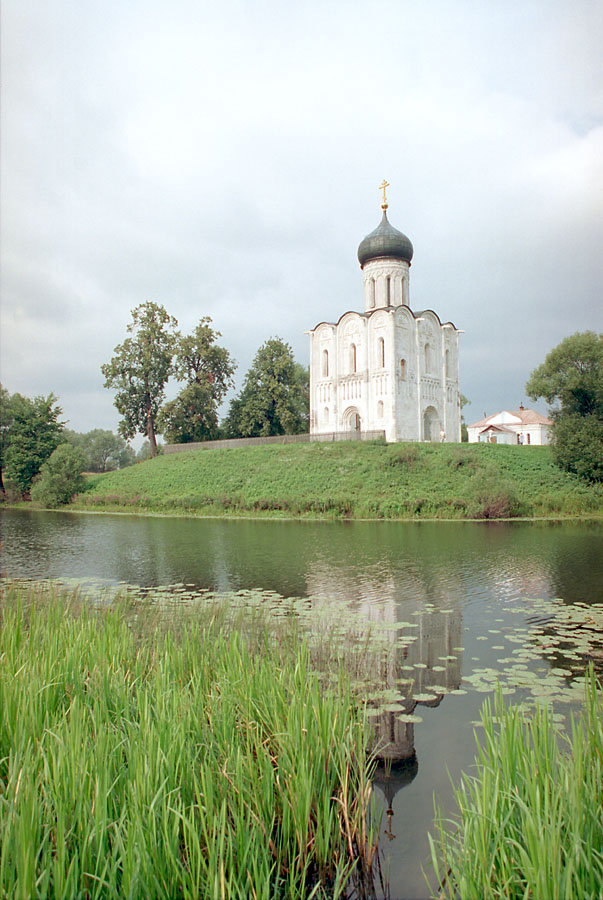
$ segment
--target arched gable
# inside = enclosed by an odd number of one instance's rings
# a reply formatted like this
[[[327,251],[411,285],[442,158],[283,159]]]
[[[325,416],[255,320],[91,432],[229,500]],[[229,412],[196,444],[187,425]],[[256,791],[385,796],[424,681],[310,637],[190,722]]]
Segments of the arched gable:
[[[397,306],[394,312],[395,320],[395,324],[404,327],[409,327],[412,323],[414,325],[415,317],[409,307],[405,306]]]
[[[347,324],[348,321],[352,320],[358,323],[359,326],[365,327],[368,316],[366,314],[348,310],[342,314],[336,324],[337,330],[341,329],[341,326]]]
[[[361,314],[353,312],[346,312],[340,319],[337,324],[337,332],[341,335],[349,335],[353,333],[360,334],[364,334],[367,324],[366,317]]]
[[[424,318],[428,318],[436,323],[440,327],[447,326],[451,326],[455,331],[459,331],[454,324],[450,321],[443,323],[440,319],[438,315],[435,311],[430,309],[427,309],[422,311],[416,311],[413,315],[414,319]]]
[[[368,322],[369,331],[385,328],[392,312],[387,309],[379,309],[372,314]],[[389,309],[393,311],[393,307]]]

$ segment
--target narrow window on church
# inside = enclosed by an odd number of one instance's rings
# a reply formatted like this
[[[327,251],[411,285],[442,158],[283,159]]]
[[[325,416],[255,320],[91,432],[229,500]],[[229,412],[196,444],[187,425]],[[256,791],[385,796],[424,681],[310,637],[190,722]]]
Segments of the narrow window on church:
[[[384,410],[384,405],[382,401],[379,401],[377,407],[377,414],[378,418],[383,418]]]
[[[329,374],[328,355],[328,350],[324,349],[322,352],[322,376],[327,378]]]
[[[373,308],[375,307],[375,302],[376,290],[375,279],[371,277],[370,284],[370,307]]]
[[[531,442],[531,437],[530,433],[527,433],[527,444],[529,445]]]
[[[426,343],[424,349],[424,356],[425,372],[427,373],[431,372],[431,349],[429,343]]]
[[[400,376],[402,380],[406,380],[406,360],[401,358],[400,363]]]
[[[388,307],[391,306],[391,280],[390,276],[387,276],[386,281],[386,304]]]
[[[350,372],[354,374],[357,370],[357,350],[356,346],[353,342],[350,347]]]
[[[446,348],[445,355],[445,372],[446,378],[450,378],[450,351]]]
[[[385,349],[384,340],[381,336],[378,340],[377,348],[378,352],[377,354],[378,362],[379,367],[384,368],[385,366]]]

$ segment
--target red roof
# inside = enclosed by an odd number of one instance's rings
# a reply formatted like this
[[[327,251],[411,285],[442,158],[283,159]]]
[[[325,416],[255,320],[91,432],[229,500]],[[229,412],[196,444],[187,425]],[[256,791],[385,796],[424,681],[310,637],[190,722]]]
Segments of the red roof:
[[[521,410],[504,410],[478,421],[466,427],[476,427],[487,426],[492,422],[490,421],[498,416],[503,412],[507,412],[521,420],[517,423],[516,427],[520,424],[523,426],[538,424],[545,425],[553,425],[552,421],[534,410],[524,408]]]
[[[480,435],[488,431],[496,431],[515,435],[514,431],[504,426],[491,424],[480,431]]]

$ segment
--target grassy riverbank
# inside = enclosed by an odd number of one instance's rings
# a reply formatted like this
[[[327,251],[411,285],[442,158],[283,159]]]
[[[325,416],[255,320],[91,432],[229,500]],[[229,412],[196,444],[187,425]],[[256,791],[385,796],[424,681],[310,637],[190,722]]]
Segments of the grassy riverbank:
[[[175,631],[166,617],[158,617],[154,631],[136,608],[79,603],[78,595],[47,589],[5,585],[0,611],[0,891],[1,897],[167,898],[287,898],[364,896],[362,884],[368,889],[376,836],[369,821],[370,761],[366,755],[372,734],[343,672],[330,689],[320,685],[307,650],[286,622],[277,639],[259,610],[227,625],[219,606],[199,610]]]
[[[550,448],[484,445],[344,443],[267,446],[222,450],[203,450],[163,456],[120,471],[89,478],[88,490],[75,501],[75,508],[211,515],[319,516],[323,517],[481,519],[494,518],[603,515],[603,485],[590,485],[572,475],[562,472],[552,462]]]

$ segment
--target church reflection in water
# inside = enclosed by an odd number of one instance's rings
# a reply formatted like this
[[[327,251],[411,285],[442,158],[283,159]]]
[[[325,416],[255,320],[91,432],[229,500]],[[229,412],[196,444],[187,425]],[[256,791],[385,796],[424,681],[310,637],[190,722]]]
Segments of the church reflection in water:
[[[367,631],[376,624],[383,624],[392,648],[382,666],[383,685],[405,695],[398,710],[384,712],[371,720],[376,730],[378,764],[373,783],[384,795],[388,820],[387,834],[393,839],[391,829],[394,798],[399,790],[411,782],[417,774],[419,764],[415,748],[414,723],[400,720],[400,715],[420,715],[421,708],[439,706],[447,692],[459,688],[462,674],[462,594],[460,584],[456,588],[451,578],[443,582],[418,569],[406,572],[404,579],[381,571],[358,573],[342,568],[319,565],[307,578],[307,589],[315,609],[329,605],[329,598],[345,599],[350,611],[366,623]],[[402,633],[412,639],[406,646],[399,646]],[[404,628],[396,629],[387,627],[401,622],[408,623]]]

